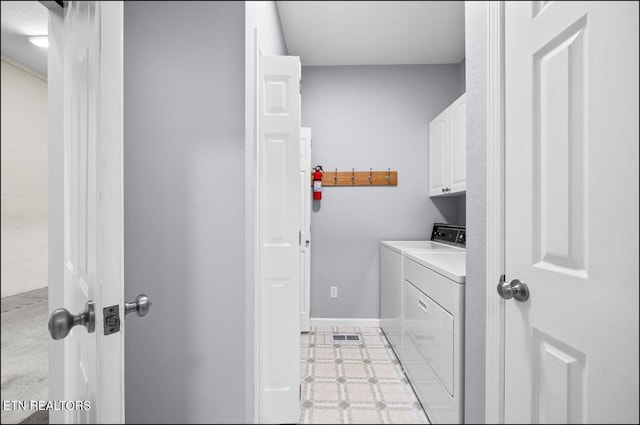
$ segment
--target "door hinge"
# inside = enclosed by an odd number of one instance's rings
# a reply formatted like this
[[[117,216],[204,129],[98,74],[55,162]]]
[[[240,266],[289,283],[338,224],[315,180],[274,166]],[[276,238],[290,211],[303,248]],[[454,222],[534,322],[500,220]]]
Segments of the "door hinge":
[[[300,229],[299,231],[299,246],[303,245],[302,244],[302,239],[301,235],[302,231]]]
[[[302,87],[301,78],[299,81],[299,93],[301,94]]]

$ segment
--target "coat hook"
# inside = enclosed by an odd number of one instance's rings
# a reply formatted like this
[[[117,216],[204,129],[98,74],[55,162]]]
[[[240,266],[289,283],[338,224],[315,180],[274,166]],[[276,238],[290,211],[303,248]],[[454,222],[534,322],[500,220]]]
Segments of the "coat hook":
[[[369,180],[370,184],[372,184],[372,168],[370,168]]]
[[[390,168],[388,168],[388,173],[386,177],[386,181],[389,182],[390,182]]]
[[[351,175],[352,184],[356,183],[355,182],[355,175],[354,168],[352,168],[352,177]]]
[[[335,168],[334,182],[337,186],[338,175],[337,168]]]

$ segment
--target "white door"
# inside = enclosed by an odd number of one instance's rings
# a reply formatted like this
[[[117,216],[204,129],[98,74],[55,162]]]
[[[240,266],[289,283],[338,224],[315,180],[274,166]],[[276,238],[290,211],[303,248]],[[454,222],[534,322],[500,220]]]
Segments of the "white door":
[[[430,122],[429,127],[429,196],[433,196],[442,195],[447,185],[448,179],[446,163],[446,142],[448,137],[447,118],[447,109]]]
[[[310,327],[310,239],[311,181],[310,177],[311,169],[311,129],[306,127],[301,128],[300,145],[300,162],[301,204],[299,208],[301,225],[299,241],[300,243],[300,270],[301,276],[300,307],[300,332],[309,332]]]
[[[638,215],[638,113],[638,2],[505,2],[505,87],[506,225],[505,270],[508,283],[517,278],[529,286],[530,298],[522,303],[510,298],[505,301],[505,423],[638,423],[638,285],[639,238]]]
[[[123,141],[122,70],[123,2],[67,2],[62,33],[51,38],[64,41],[57,49],[63,49],[63,81],[48,81],[64,85],[60,106],[63,110],[64,145],[64,287],[49,286],[49,292],[55,294],[63,291],[64,307],[73,314],[81,313],[92,301],[94,322],[92,331],[81,325],[73,327],[67,337],[52,344],[64,344],[63,356],[52,357],[51,369],[63,368],[64,374],[52,374],[51,388],[63,388],[64,400],[85,403],[63,412],[63,417],[56,417],[67,423],[124,423],[123,372],[124,366],[122,248],[122,145]],[[105,327],[103,309],[119,309],[119,324],[111,322]]]
[[[258,234],[257,343],[258,371],[257,416],[260,423],[298,423],[300,416],[299,394],[300,378],[299,362],[300,348],[300,295],[301,281],[299,244],[301,192],[300,183],[300,61],[298,57],[286,56],[259,56],[258,84]]]
[[[462,94],[448,109],[448,117],[450,140],[450,147],[449,154],[447,159],[450,172],[450,189],[449,193],[466,192],[466,150],[467,146],[466,141],[466,95]]]

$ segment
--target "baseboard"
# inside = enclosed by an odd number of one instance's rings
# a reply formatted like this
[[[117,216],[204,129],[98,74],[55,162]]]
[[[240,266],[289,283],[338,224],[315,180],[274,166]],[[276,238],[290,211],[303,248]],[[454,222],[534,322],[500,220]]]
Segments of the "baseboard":
[[[310,318],[310,326],[347,326],[370,327],[380,327],[380,319],[348,318]]]

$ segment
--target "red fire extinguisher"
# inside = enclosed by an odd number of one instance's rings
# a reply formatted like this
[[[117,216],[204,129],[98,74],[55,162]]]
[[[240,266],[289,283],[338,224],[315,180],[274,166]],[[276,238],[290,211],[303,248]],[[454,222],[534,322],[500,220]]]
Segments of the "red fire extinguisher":
[[[322,200],[322,180],[323,170],[321,165],[317,165],[313,174],[313,200]]]

